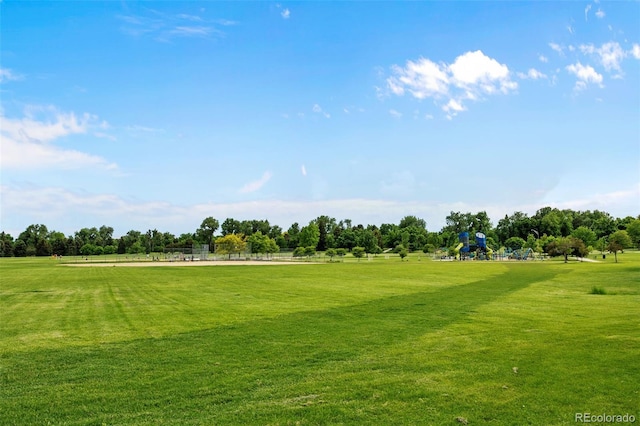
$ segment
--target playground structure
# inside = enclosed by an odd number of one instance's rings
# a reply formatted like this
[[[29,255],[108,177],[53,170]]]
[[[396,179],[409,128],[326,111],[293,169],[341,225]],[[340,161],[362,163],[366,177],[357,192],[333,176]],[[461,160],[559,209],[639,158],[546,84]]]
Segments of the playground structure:
[[[455,260],[499,260],[497,261],[512,260],[524,261],[531,260],[545,260],[546,255],[535,253],[532,248],[513,249],[503,248],[496,252],[486,245],[486,235],[478,231],[475,235],[475,244],[469,244],[469,232],[462,232],[458,234],[459,240],[459,244],[454,248],[455,256]]]
[[[475,233],[475,238],[476,244],[469,244],[469,232],[461,232],[459,235],[459,243],[454,250],[455,252],[455,258],[458,260],[474,259],[485,260],[493,260],[493,250],[486,245],[486,235],[480,232]]]

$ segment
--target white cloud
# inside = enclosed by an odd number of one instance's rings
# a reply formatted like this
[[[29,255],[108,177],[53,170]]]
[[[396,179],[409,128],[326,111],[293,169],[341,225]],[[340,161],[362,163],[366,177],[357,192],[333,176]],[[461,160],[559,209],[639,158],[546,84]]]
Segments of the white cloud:
[[[404,68],[397,65],[391,67],[393,75],[387,79],[387,87],[391,94],[400,96],[408,92],[417,99],[434,98],[437,102],[444,98],[444,111],[453,110],[454,103],[460,105],[461,99],[472,100],[481,100],[484,95],[490,95],[500,93],[506,94],[517,89],[517,83],[510,79],[511,74],[507,66],[485,55],[481,50],[467,52],[457,57],[452,64],[437,63],[425,58],[414,61],[408,60]]]
[[[303,176],[307,176],[307,171],[305,166],[304,163],[301,167],[301,172]]]
[[[263,187],[271,178],[273,174],[269,171],[266,171],[260,179],[250,182],[245,185],[238,191],[243,194],[250,193],[257,191]]]
[[[548,77],[543,73],[533,68],[530,68],[526,74],[520,72],[517,74],[519,78],[524,79],[530,79],[535,80],[544,78]]]
[[[605,17],[605,15],[606,15],[604,11],[603,11],[599,8],[597,12],[594,14],[600,19],[601,19]]]
[[[120,15],[116,17],[123,23],[120,29],[123,33],[136,37],[146,36],[150,36],[161,42],[167,42],[177,37],[188,38],[194,37],[208,39],[216,37],[222,37],[226,34],[215,26],[226,26],[235,25],[237,22],[223,19],[208,20],[196,15],[184,14],[168,14],[160,12],[156,10],[149,10],[148,13],[139,15]]]
[[[399,112],[394,109],[390,109],[389,112],[389,114],[396,118],[401,118],[403,114]]]
[[[282,18],[285,19],[289,19],[290,17],[290,10],[287,8],[285,8],[281,13]]]
[[[330,118],[331,116],[330,114],[326,112],[321,108],[319,104],[314,104],[312,108],[312,111],[315,113],[321,114],[326,118]]]
[[[602,44],[598,49],[593,44],[581,45],[579,47],[582,53],[591,55],[595,55],[607,71],[611,72],[612,70],[621,71],[620,64],[627,54],[617,42],[610,42]]]
[[[3,83],[9,81],[16,81],[21,80],[24,78],[20,75],[16,74],[11,70],[7,68],[0,68],[0,83]]]
[[[409,60],[404,68],[395,65],[391,68],[395,75],[387,79],[388,86],[393,93],[397,95],[403,95],[406,87],[413,96],[419,99],[424,99],[428,97],[436,97],[444,95],[448,92],[449,78],[446,65],[440,65],[433,62],[428,59],[422,58],[415,62]]]
[[[589,4],[588,4],[585,9],[584,14],[585,12],[585,21],[588,21],[588,14],[592,6]]]
[[[104,121],[100,122],[97,116],[86,113],[78,117],[75,113],[63,113],[52,107],[38,107],[32,106],[26,108],[22,118],[8,118],[0,114],[0,133],[2,137],[0,165],[7,168],[22,169],[47,168],[51,167],[67,169],[74,169],[88,167],[97,167],[110,170],[117,169],[117,165],[110,163],[101,157],[74,150],[61,148],[53,144],[55,140],[75,134],[84,134],[94,129],[105,129],[109,125]],[[101,132],[96,132],[93,136],[105,137],[109,136]]]
[[[589,65],[585,66],[578,62],[578,63],[567,66],[566,70],[578,78],[575,88],[577,90],[581,90],[586,88],[588,83],[598,84],[601,88],[602,86],[603,76],[595,71],[595,69]]]
[[[207,37],[218,31],[212,27],[204,26],[176,26],[175,28],[169,31],[169,34],[177,36],[190,37]]]
[[[111,194],[96,194],[72,191],[57,187],[16,186],[0,185],[0,193],[4,216],[21,220],[10,224],[3,223],[5,231],[16,235],[31,223],[46,223],[49,228],[71,234],[84,226],[93,226],[97,223],[105,223],[114,227],[116,236],[123,235],[127,230],[157,228],[165,232],[183,233],[191,230],[213,211],[217,217],[232,217],[240,220],[255,219],[258,212],[272,223],[285,227],[294,222],[304,223],[317,217],[319,211],[332,217],[353,219],[354,223],[373,224],[396,223],[408,213],[426,219],[429,230],[439,230],[444,224],[444,218],[452,211],[486,211],[494,221],[517,210],[531,215],[544,206],[577,210],[604,210],[618,217],[635,214],[640,201],[640,184],[636,183],[629,187],[605,193],[593,193],[585,197],[549,199],[539,200],[525,204],[499,203],[412,201],[398,201],[358,198],[318,200],[267,200],[232,203],[204,203],[188,205],[177,205],[162,201],[145,201],[130,200]],[[381,183],[381,190],[390,191],[399,188],[406,191],[415,187],[415,178],[409,173],[400,173],[392,177],[390,181]],[[71,216],[75,217],[73,223],[67,219]]]
[[[538,57],[538,59],[542,62],[546,63],[548,62],[548,58],[541,54]]]
[[[570,24],[569,26],[568,24],[567,29],[570,34],[574,34],[574,30],[572,26]]]
[[[556,52],[561,55],[564,55],[563,47],[556,43],[549,43],[549,47]]]
[[[445,112],[454,113],[460,112],[466,110],[466,108],[462,104],[457,101],[453,99],[451,99],[447,104],[442,107],[442,108]]]
[[[638,44],[634,44],[631,51],[629,53],[636,59],[640,59],[640,45]]]

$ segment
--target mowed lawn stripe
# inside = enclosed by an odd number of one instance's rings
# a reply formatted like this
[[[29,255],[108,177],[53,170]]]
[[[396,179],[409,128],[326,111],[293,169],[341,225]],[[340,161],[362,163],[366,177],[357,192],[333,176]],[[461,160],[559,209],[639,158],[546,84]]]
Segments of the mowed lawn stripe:
[[[144,339],[128,342],[54,350],[35,350],[5,358],[4,416],[8,419],[16,419],[34,406],[33,401],[53,401],[33,411],[27,419],[34,422],[154,422],[190,423],[264,422],[274,421],[283,415],[282,401],[292,397],[291,392],[311,377],[316,385],[311,394],[322,394],[323,406],[334,405],[333,415],[344,420],[363,420],[349,406],[360,399],[366,385],[358,390],[349,386],[361,387],[363,376],[390,366],[384,354],[389,348],[413,342],[420,337],[461,321],[482,306],[501,296],[554,276],[555,271],[550,268],[524,270],[518,267],[501,276],[467,284],[440,288],[435,291],[391,296],[359,304],[309,312],[296,312],[157,339]],[[309,421],[327,420],[327,411],[310,410]],[[355,377],[346,387],[335,382],[338,377]],[[299,404],[291,404],[294,411],[299,408]],[[103,402],[98,406],[94,405],[96,399]]]
[[[504,268],[498,265],[482,270],[463,268],[449,268],[437,263],[354,264],[289,266],[213,267],[182,268],[168,267],[134,268],[120,267],[75,268],[57,265],[52,261],[47,260],[25,269],[10,270],[2,261],[3,285],[0,289],[0,308],[2,315],[0,350],[12,351],[43,347],[62,347],[72,344],[91,344],[162,336],[295,312],[349,305],[392,295],[435,290],[442,287],[464,284],[479,278],[503,273]]]

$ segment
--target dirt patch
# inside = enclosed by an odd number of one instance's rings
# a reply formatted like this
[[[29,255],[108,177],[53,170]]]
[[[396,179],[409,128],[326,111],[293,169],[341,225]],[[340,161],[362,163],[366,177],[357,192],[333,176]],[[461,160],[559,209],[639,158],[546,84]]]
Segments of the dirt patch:
[[[137,262],[104,262],[94,263],[90,262],[80,263],[64,263],[63,266],[86,267],[187,267],[210,266],[259,266],[282,265],[303,265],[320,264],[315,262],[281,261],[227,261],[217,260],[215,261],[182,261],[170,262],[166,261],[154,262],[149,261]]]

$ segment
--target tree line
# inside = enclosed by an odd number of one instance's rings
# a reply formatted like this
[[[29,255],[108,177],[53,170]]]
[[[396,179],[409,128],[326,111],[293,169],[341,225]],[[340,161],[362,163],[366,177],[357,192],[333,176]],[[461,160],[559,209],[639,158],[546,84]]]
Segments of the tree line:
[[[31,224],[15,239],[9,234],[0,231],[0,257],[13,257],[62,255],[145,254],[182,249],[198,244],[209,244],[212,252],[215,246],[226,253],[243,251],[248,245],[253,253],[272,253],[280,251],[293,251],[297,255],[309,255],[318,251],[335,254],[337,250],[361,255],[365,253],[380,253],[390,248],[396,252],[450,250],[457,245],[459,232],[469,232],[472,245],[476,232],[485,233],[487,245],[495,251],[504,248],[511,250],[530,248],[537,252],[546,252],[552,255],[583,255],[594,250],[618,251],[631,247],[640,248],[640,214],[636,217],[615,218],[603,211],[576,211],[545,207],[530,216],[520,211],[506,216],[494,225],[485,211],[474,213],[450,212],[443,227],[438,231],[428,231],[425,220],[410,215],[402,218],[398,224],[365,225],[355,224],[349,219],[337,220],[324,214],[302,226],[295,222],[286,230],[265,220],[237,220],[229,217],[221,223],[213,217],[206,217],[194,232],[177,235],[151,228],[145,232],[131,230],[118,238],[113,237],[114,228],[107,226],[83,228],[70,235],[48,229],[44,224]]]

